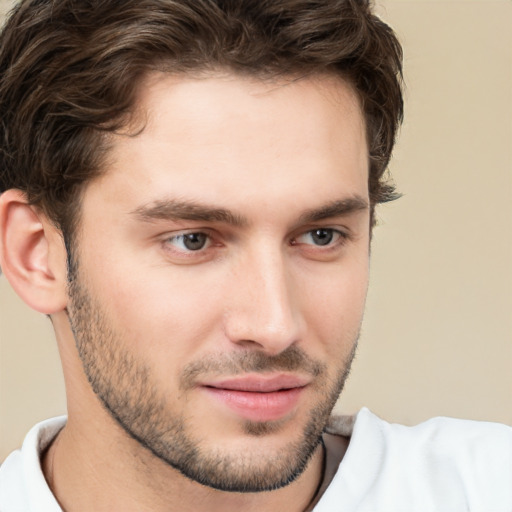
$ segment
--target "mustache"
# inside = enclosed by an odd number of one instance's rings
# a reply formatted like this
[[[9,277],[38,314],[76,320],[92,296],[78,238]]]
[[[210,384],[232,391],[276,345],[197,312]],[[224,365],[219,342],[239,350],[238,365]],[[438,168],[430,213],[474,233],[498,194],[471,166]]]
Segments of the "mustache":
[[[228,355],[224,353],[208,356],[200,360],[190,363],[184,367],[180,380],[180,388],[185,390],[193,388],[200,376],[212,374],[216,376],[233,376],[248,373],[263,373],[273,371],[300,372],[317,377],[326,371],[327,366],[315,360],[309,356],[301,349],[295,346],[290,346],[284,351],[276,355],[268,355],[262,352],[255,351],[235,352]]]

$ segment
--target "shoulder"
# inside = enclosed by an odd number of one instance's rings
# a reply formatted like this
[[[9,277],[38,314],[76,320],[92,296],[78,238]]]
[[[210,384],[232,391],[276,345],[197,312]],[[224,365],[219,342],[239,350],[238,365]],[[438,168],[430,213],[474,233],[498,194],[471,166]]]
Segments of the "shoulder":
[[[496,467],[501,467],[511,464],[512,450],[512,427],[496,423],[465,420],[441,417],[434,418],[412,427],[387,422],[379,418],[364,408],[358,416],[352,434],[356,438],[372,436],[381,448],[385,448],[388,457],[400,454],[401,458],[412,462],[421,458],[425,464],[444,467],[446,465],[452,467],[472,462],[473,466],[478,463],[484,463]]]
[[[334,434],[351,436],[350,448],[361,449],[360,442],[365,446],[368,442],[375,447],[386,448],[387,455],[392,456],[395,450],[401,451],[403,457],[414,460],[417,456],[427,456],[433,461],[438,461],[459,459],[466,460],[491,459],[495,462],[501,461],[506,464],[511,462],[512,452],[503,448],[512,448],[512,427],[503,424],[441,417],[433,418],[415,426],[408,426],[385,422],[365,408],[355,417],[332,417],[326,431]]]
[[[30,430],[23,443],[22,448],[11,453],[0,467],[0,511],[5,512],[29,512],[33,511],[56,512],[61,510],[47,485],[41,468],[40,457],[42,453],[66,423],[66,417],[58,417],[39,423]]]
[[[413,427],[388,423],[364,408],[358,415],[353,425],[349,447],[332,484],[333,488],[346,494],[359,504],[360,508],[346,507],[347,510],[373,510],[398,512],[402,510],[409,512],[474,510],[483,512],[512,510],[512,427],[501,424],[444,418],[435,418]],[[349,424],[346,419],[334,418],[328,429],[332,433],[346,434]]]

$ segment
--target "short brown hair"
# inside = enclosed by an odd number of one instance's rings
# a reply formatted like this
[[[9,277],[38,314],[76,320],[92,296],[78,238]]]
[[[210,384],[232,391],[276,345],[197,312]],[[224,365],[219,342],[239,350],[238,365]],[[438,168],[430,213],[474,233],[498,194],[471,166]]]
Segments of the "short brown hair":
[[[0,193],[9,188],[17,188],[26,192],[29,201],[43,210],[66,234],[73,231],[81,191],[86,183],[100,173],[106,133],[120,129],[134,106],[136,86],[150,70],[163,70],[175,73],[226,69],[237,73],[268,77],[334,72],[348,80],[358,93],[364,113],[369,147],[369,192],[372,206],[397,197],[384,176],[403,114],[401,82],[401,47],[392,30],[372,13],[369,0],[24,0],[12,11],[0,38]]]

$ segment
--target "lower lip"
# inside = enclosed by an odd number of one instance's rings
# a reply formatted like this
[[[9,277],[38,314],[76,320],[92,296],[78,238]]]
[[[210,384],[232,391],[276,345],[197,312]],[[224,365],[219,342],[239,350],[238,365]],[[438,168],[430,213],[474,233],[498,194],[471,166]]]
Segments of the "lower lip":
[[[227,406],[238,415],[248,420],[257,422],[274,421],[281,419],[288,414],[293,411],[297,404],[304,387],[300,387],[277,391],[264,393],[260,392],[252,392],[209,387],[203,387],[209,394]]]

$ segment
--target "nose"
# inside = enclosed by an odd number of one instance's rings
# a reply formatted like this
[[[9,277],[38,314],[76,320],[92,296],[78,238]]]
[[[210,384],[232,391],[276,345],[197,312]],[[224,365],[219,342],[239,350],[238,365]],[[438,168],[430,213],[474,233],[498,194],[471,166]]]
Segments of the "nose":
[[[303,326],[296,289],[293,273],[282,250],[259,247],[258,252],[254,251],[237,267],[236,276],[229,288],[230,298],[225,316],[225,329],[228,339],[233,343],[247,348],[261,350],[270,355],[277,355],[301,339]]]

